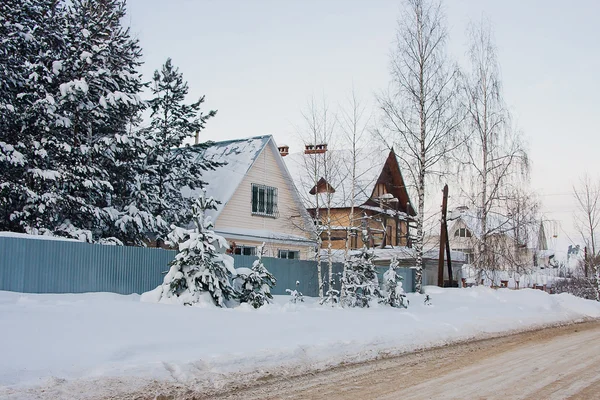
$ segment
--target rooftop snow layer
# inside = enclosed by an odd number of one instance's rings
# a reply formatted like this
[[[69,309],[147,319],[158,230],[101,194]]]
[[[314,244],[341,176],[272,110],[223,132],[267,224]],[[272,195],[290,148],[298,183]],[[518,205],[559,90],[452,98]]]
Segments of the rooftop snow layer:
[[[207,196],[211,196],[220,202],[216,210],[212,210],[206,213],[215,220],[230,199],[265,146],[272,137],[271,135],[265,135],[249,138],[224,141],[214,143],[202,153],[198,157],[203,160],[209,160],[226,164],[215,169],[203,172],[202,177],[203,181],[207,182],[206,189]],[[196,197],[199,193],[199,189],[185,194]]]
[[[298,190],[301,198],[307,208],[316,208],[316,196],[308,193],[315,185],[315,170],[317,182],[322,176],[335,190],[331,197],[331,207],[350,207],[352,203],[352,154],[350,150],[328,150],[327,152],[319,154],[292,153],[283,158]],[[354,198],[354,205],[361,205],[369,199],[386,161],[389,149],[373,146],[373,147],[358,149],[356,160],[356,180]],[[319,204],[326,204],[325,194],[320,194]],[[327,173],[324,167],[327,163]]]

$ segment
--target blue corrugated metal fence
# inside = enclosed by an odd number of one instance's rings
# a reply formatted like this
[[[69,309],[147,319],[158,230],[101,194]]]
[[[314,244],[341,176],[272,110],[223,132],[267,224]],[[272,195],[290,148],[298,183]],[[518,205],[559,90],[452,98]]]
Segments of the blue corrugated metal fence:
[[[142,293],[153,289],[162,282],[164,274],[175,255],[176,251],[153,248],[110,246],[67,241],[42,240],[31,238],[0,237],[0,290],[4,290],[28,293],[62,293],[111,292],[123,294]],[[295,289],[297,280],[299,290],[308,296],[318,296],[318,279],[316,263],[312,261],[279,259],[264,257],[264,266],[278,279],[272,294],[285,294],[286,289]],[[412,292],[414,285],[414,270],[401,267],[398,271],[404,279],[404,289]],[[255,257],[249,256],[234,256],[236,268],[243,267],[251,267]],[[343,268],[341,263],[334,263],[335,286],[339,288],[339,277]],[[323,277],[327,277],[327,263],[323,263]],[[385,268],[378,268],[380,279]]]

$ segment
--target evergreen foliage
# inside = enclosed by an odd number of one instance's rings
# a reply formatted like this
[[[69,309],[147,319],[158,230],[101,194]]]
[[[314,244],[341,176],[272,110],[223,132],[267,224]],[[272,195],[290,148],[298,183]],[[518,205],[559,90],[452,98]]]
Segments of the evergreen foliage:
[[[212,197],[206,198],[203,192],[193,205],[193,220],[195,225],[194,229],[175,228],[167,237],[172,244],[179,244],[179,252],[171,264],[170,269],[163,281],[161,299],[177,298],[183,305],[192,305],[199,302],[202,293],[208,292],[217,306],[224,307],[227,301],[235,297],[235,292],[229,281],[235,273],[233,258],[225,253],[229,247],[226,239],[214,233],[211,218],[204,215],[207,210],[215,209],[216,202]]]
[[[207,119],[215,115],[214,110],[205,115],[199,111],[204,98],[191,105],[183,104],[188,88],[181,75],[168,59],[163,69],[155,74],[152,89],[153,97],[149,102],[152,112],[152,123],[150,129],[140,129],[142,112],[148,105],[139,97],[145,85],[139,72],[142,54],[138,41],[122,23],[126,15],[125,0],[5,0],[0,6],[0,230],[72,237],[90,242],[143,245],[152,239],[165,237],[172,222],[181,225],[190,221],[192,200],[182,198],[181,190],[185,185],[193,189],[202,187],[201,173],[215,164],[196,157],[207,145],[182,147],[184,141],[203,129]]]
[[[363,247],[359,254],[352,256],[346,263],[346,272],[343,283],[345,288],[344,305],[352,307],[369,307],[372,300],[379,300],[382,296],[379,288],[379,284],[376,270],[373,264],[373,260],[375,256],[373,251]]]
[[[408,308],[408,301],[402,283],[402,277],[397,274],[396,270],[399,264],[398,260],[394,257],[391,261],[389,269],[383,274],[384,286],[383,296],[380,300],[381,303],[390,305],[390,306],[398,308]]]
[[[246,269],[238,269],[235,281],[239,300],[243,303],[248,303],[256,309],[271,301],[273,297],[269,291],[276,285],[276,279],[264,266],[262,258],[264,244],[258,248],[258,259],[253,262],[252,268],[246,271]]]
[[[207,120],[216,115],[216,111],[209,111],[206,115],[200,110],[204,97],[189,105],[184,103],[189,88],[178,68],[173,66],[171,59],[167,59],[161,70],[155,71],[151,85],[153,97],[149,102],[151,110],[151,126],[147,134],[151,141],[152,145],[144,166],[147,183],[147,193],[152,193],[149,204],[152,214],[159,216],[167,223],[157,224],[157,238],[162,239],[167,232],[170,224],[187,223],[190,219],[193,200],[182,195],[181,188],[186,187],[192,190],[201,188],[206,184],[201,180],[202,171],[221,165],[207,160],[198,160],[199,154],[205,150],[207,143],[193,146],[185,145],[185,141],[191,139],[204,128]]]
[[[320,303],[321,305],[326,304],[333,306],[339,303],[340,299],[340,291],[336,289],[333,288],[334,282],[332,279],[329,283],[329,286],[327,292],[326,292],[324,297],[320,299]]]
[[[304,302],[303,293],[298,290],[298,289],[300,282],[296,280],[296,289],[292,290],[293,289],[286,289],[286,293],[289,293],[291,297],[291,302],[294,303],[300,302]]]

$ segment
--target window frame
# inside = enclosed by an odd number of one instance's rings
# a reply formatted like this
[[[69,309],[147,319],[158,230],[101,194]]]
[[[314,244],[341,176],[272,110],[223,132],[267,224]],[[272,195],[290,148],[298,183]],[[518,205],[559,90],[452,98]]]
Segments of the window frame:
[[[278,188],[261,184],[251,183],[251,215],[275,218],[279,217],[277,208],[278,196]]]
[[[299,260],[300,258],[300,251],[298,250],[282,249],[278,249],[277,256],[277,258],[284,259],[295,260]],[[295,257],[290,258],[289,255],[291,253],[295,255]],[[282,257],[281,255],[285,253],[287,257]]]
[[[244,245],[236,245],[233,252],[234,255],[251,256],[256,256],[257,252],[257,248],[256,246]],[[249,250],[249,254],[245,254],[244,252],[245,250]],[[239,254],[238,252],[239,249]]]
[[[455,230],[454,237],[466,238],[470,238],[472,237],[472,233],[471,232],[468,228],[462,227],[460,228],[458,228]]]

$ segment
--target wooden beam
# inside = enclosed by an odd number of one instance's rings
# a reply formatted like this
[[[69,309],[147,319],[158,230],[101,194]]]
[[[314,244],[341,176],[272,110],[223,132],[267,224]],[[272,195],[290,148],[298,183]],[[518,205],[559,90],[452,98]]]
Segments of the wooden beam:
[[[446,248],[447,236],[446,219],[447,207],[448,187],[446,183],[443,190],[442,211],[441,225],[440,230],[440,238],[438,264],[438,286],[443,288],[444,284],[444,278],[443,274],[444,270],[444,251]]]

